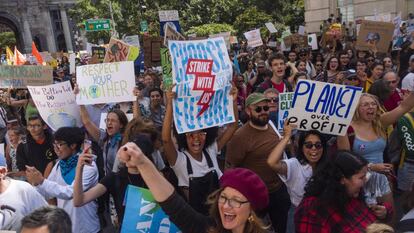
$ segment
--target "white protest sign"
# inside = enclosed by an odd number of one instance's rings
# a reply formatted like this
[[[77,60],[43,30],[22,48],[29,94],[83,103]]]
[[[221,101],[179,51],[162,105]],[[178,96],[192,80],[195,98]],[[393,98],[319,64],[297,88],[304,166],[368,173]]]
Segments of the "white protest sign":
[[[253,48],[263,45],[263,43],[260,32],[260,29],[257,29],[247,32],[244,33],[245,36],[248,41],[248,46],[252,47]]]
[[[291,107],[289,111],[289,122],[297,125],[299,130],[317,130],[324,133],[344,136],[350,124],[359,101],[362,91],[361,87],[348,86],[321,82],[308,80],[300,80],[297,84]]]
[[[106,130],[106,126],[105,119],[107,118],[107,114],[109,113],[101,113],[100,121],[99,124],[99,128],[105,130]],[[133,114],[131,113],[126,113],[125,115],[127,116],[128,122],[132,120],[133,118]]]
[[[298,34],[301,35],[305,35],[305,27],[301,25],[302,26],[299,26],[298,30]]]
[[[76,55],[75,53],[71,53],[69,56],[70,70],[70,74],[71,74],[75,73],[76,59]]]
[[[309,34],[308,37],[308,45],[312,47],[312,50],[318,50],[318,43],[316,34],[315,33],[313,34]]]
[[[275,27],[273,23],[269,22],[267,23],[265,23],[265,25],[270,32],[271,33],[277,33],[277,29]]]
[[[79,107],[76,103],[75,96],[72,89],[70,82],[68,81],[59,83],[45,86],[29,86],[27,87],[39,112],[41,116],[50,128],[55,131],[61,127],[70,127],[81,126],[81,122],[80,118]]]
[[[132,95],[135,84],[134,66],[132,61],[127,61],[125,62],[120,62],[104,63],[80,66],[76,68],[77,77],[77,81],[79,89],[79,93],[76,97],[77,104],[84,104],[86,105],[104,103],[123,102],[134,101],[136,98]]]
[[[173,103],[174,107],[174,121],[178,133],[183,133],[230,123],[235,121],[233,110],[233,101],[229,94],[230,93],[232,76],[232,63],[229,58],[224,39],[220,37],[203,40],[185,41],[170,41],[168,42],[171,59],[173,79],[176,86],[176,98]],[[190,53],[184,51],[194,51]]]
[[[6,144],[2,143],[0,145],[0,156],[4,156],[5,158],[5,148],[4,147],[5,145]]]
[[[394,32],[393,37],[399,36],[401,34],[400,29],[400,25],[402,21],[401,14],[400,12],[400,14],[395,17],[394,16],[393,23],[395,28]]]
[[[283,127],[285,119],[287,119],[289,115],[289,110],[291,107],[294,94],[294,92],[286,92],[284,93],[279,93],[279,104],[278,119],[278,123],[277,127],[279,130],[279,132],[283,132]]]
[[[161,22],[174,21],[178,21],[179,19],[179,15],[177,10],[166,10],[162,11],[158,11],[159,15],[159,21]]]
[[[221,32],[221,33],[209,35],[209,38],[212,38],[223,37],[224,40],[226,44],[226,47],[229,51],[230,49],[230,34],[232,33],[228,32]]]
[[[140,48],[139,37],[138,35],[133,35],[131,36],[124,36],[126,37],[122,40],[126,43],[133,46]]]

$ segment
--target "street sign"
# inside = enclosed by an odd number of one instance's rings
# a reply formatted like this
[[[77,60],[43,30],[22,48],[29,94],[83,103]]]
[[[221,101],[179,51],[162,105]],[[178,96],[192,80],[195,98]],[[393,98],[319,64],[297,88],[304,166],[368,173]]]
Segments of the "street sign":
[[[95,20],[89,20],[85,21],[85,30],[88,31],[104,31],[111,30],[111,24],[109,19],[97,19]]]
[[[146,20],[144,20],[140,22],[141,32],[147,32],[148,30],[148,24]]]

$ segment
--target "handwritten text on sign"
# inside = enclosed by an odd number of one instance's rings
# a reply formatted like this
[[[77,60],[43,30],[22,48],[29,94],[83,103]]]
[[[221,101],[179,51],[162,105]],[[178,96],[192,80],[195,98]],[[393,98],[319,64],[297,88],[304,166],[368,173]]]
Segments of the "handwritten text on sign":
[[[279,102],[278,121],[278,130],[281,132],[283,132],[283,127],[285,119],[287,119],[289,114],[289,110],[291,107],[294,94],[294,92],[287,92],[283,93],[280,93],[279,96]]]
[[[153,197],[149,190],[130,185],[128,185],[127,190],[125,196],[125,204],[126,204],[123,222],[122,225],[121,233],[140,232],[149,232],[172,233],[179,233],[180,231],[169,219],[168,217],[156,202]]]
[[[134,96],[132,95],[135,84],[135,79],[133,62],[116,62],[112,63],[105,63],[81,66],[77,67],[77,80],[79,88],[80,89],[76,99],[78,104],[95,104],[102,103],[123,102],[134,101]]]
[[[75,96],[72,90],[71,83],[67,81],[65,82],[59,83],[46,86],[28,86],[29,91],[40,114],[50,128],[55,131],[61,127],[65,126],[70,127],[81,126],[79,108],[75,100]]]
[[[297,124],[299,130],[317,130],[323,133],[344,136],[353,116],[363,89],[358,87],[339,85],[307,80],[300,80],[297,85],[293,100],[291,109],[289,111],[289,122],[292,123]]]
[[[229,94],[231,87],[230,83],[232,76],[232,64],[229,58],[224,40],[222,37],[204,40],[190,41],[168,41],[172,60],[173,78],[176,85],[177,98],[174,101],[174,120],[178,133],[183,133],[225,124],[229,123],[234,121],[233,104]]]
[[[48,66],[36,66],[28,65],[18,66],[0,65],[0,88],[11,88],[9,87],[18,88],[25,88],[30,85],[31,86],[39,86],[52,84],[53,80],[52,67]]]

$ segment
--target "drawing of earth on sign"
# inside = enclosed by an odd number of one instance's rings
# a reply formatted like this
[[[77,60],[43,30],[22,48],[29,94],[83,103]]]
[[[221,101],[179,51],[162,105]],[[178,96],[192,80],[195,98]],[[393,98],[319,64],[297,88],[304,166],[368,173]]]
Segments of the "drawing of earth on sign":
[[[54,113],[48,116],[47,121],[48,125],[52,128],[54,129],[58,129],[61,127],[76,127],[77,125],[76,118],[73,116],[69,114],[64,112],[59,112],[61,113]]]

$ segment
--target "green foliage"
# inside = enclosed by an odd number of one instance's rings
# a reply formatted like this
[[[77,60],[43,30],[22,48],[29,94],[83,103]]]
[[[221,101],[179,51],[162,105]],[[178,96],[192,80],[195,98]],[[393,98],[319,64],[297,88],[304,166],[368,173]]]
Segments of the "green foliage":
[[[251,7],[245,11],[237,17],[234,23],[234,29],[235,27],[238,31],[240,37],[244,32],[263,27],[265,27],[264,23],[270,22],[272,21],[272,17],[264,12],[259,10],[255,7]],[[266,33],[267,30],[261,30],[261,34]]]
[[[7,45],[10,49],[14,50],[13,49],[13,48],[16,44],[16,38],[14,32],[13,32],[9,31],[11,32],[6,32],[0,33],[0,40],[1,50],[4,51],[5,51]]]
[[[204,24],[200,26],[194,26],[190,28],[187,32],[187,36],[189,34],[195,34],[200,37],[205,37],[209,35],[218,33],[223,32],[229,32],[234,33],[235,31],[231,25],[227,24],[219,24],[214,23],[210,24]]]

